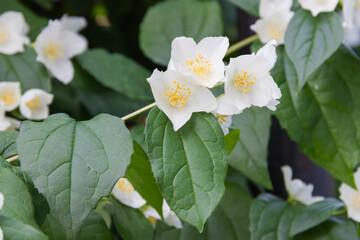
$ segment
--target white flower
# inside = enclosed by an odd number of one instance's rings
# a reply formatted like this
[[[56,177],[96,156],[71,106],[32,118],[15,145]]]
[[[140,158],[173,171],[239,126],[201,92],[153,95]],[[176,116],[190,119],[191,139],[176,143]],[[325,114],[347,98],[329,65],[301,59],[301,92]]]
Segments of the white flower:
[[[216,99],[213,95],[210,90],[205,87],[200,86],[195,83],[193,76],[189,75],[184,75],[174,70],[168,70],[165,72],[161,72],[155,69],[151,77],[147,79],[151,87],[156,103],[160,110],[162,110],[172,122],[174,130],[176,131],[180,128],[190,119],[193,112],[202,112],[200,111],[211,112],[216,108],[217,104]]]
[[[173,40],[172,44],[171,57],[168,68],[176,70],[186,75],[192,75],[198,84],[204,86],[211,88],[218,82],[223,82],[224,76],[224,64],[222,60],[224,57],[229,46],[229,40],[225,37],[208,37],[203,39],[197,44],[192,38],[178,37]]]
[[[344,35],[344,42],[354,47],[360,45],[360,0],[344,0],[343,3],[343,10],[342,15],[343,19]]]
[[[347,210],[348,217],[351,218],[357,222],[360,222],[360,190],[359,192],[360,186],[360,169],[359,167],[355,173],[354,172],[355,183],[357,190],[354,189],[348,185],[344,183],[342,183],[339,189],[340,193],[340,199],[345,203]]]
[[[299,0],[299,3],[303,9],[310,10],[312,14],[314,17],[318,15],[321,12],[330,12],[334,11],[339,1],[340,0]]]
[[[146,202],[140,195],[136,190],[135,192],[133,185],[125,178],[120,178],[113,188],[112,193],[117,200],[124,204],[133,208],[139,208],[143,206]]]
[[[61,25],[64,30],[70,30],[68,31],[78,32],[85,28],[87,25],[86,19],[84,17],[80,17],[72,16],[70,17],[65,14],[60,20]]]
[[[4,110],[5,111],[11,111],[17,108],[20,102],[21,94],[20,83],[18,82],[0,82],[0,109]]]
[[[306,184],[300,180],[298,179],[293,179],[292,181],[292,169],[288,166],[282,166],[281,169],[283,173],[285,186],[286,189],[290,199],[296,200],[306,205],[310,205],[316,202],[321,201],[325,198],[324,197],[318,196],[314,197],[312,196],[313,186],[312,184]]]
[[[255,24],[251,25],[250,28],[252,30],[258,34],[261,42],[266,43],[273,39],[276,40],[276,45],[283,44],[284,40],[285,32],[290,21],[294,14],[293,12],[289,11],[278,11],[273,14],[266,17],[260,19],[255,22]]]
[[[145,206],[145,208],[143,209],[141,209],[146,218],[150,219],[149,220],[152,224],[154,226],[156,225],[156,221],[161,219],[160,215],[157,212],[153,207],[149,206]]]
[[[20,113],[26,118],[32,120],[42,120],[48,117],[49,115],[49,109],[48,105],[52,103],[53,99],[53,95],[48,93],[43,90],[39,89],[31,89],[27,91],[23,94],[23,95],[20,102]]]
[[[265,106],[272,110],[275,110],[278,103],[277,99],[281,98],[281,92],[271,76],[270,71],[276,62],[275,41],[273,40],[268,43],[255,54],[249,55],[244,55],[230,59],[230,63],[226,68],[225,94],[219,101],[219,105],[215,112],[225,115],[231,115],[240,113],[244,109],[252,105],[261,107]]]
[[[0,131],[13,131],[19,129],[21,122],[16,119],[8,117],[7,117],[3,114],[4,115],[0,116]]]
[[[293,0],[260,0],[259,9],[259,14],[261,18],[264,18],[272,15],[280,11],[290,11],[291,8],[293,3]]]
[[[182,224],[180,220],[174,212],[172,211],[171,210],[167,203],[165,199],[164,199],[162,208],[164,220],[169,226],[174,226],[174,227],[179,229],[182,228]]]
[[[54,76],[65,84],[69,83],[73,79],[74,73],[74,68],[70,60],[74,56],[83,53],[87,48],[87,40],[75,31],[74,30],[79,28],[79,24],[72,20],[65,17],[65,20],[60,20],[50,21],[48,26],[44,29],[37,38],[34,48],[38,56],[36,60],[44,64]],[[70,23],[76,23],[72,29]]]
[[[227,129],[231,126],[232,122],[232,115],[224,115],[213,112],[214,116],[216,116],[223,132],[225,136],[226,135],[229,133],[229,129]]]
[[[11,55],[20,52],[24,52],[24,44],[29,44],[30,42],[29,38],[26,35],[29,29],[26,23],[22,13],[18,12],[9,11],[0,15],[0,53]]]

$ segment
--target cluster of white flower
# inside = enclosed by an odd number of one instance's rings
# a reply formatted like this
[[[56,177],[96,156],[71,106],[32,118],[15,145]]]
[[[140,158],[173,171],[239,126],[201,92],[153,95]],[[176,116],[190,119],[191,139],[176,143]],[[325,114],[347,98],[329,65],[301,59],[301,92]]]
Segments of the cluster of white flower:
[[[157,220],[161,220],[160,216],[154,208],[146,204],[146,202],[141,196],[134,188],[132,184],[125,178],[120,178],[115,185],[112,191],[113,196],[119,201],[124,204],[131,207],[140,209],[153,225],[155,226]],[[162,209],[164,221],[170,226],[173,226],[177,228],[182,228],[182,224],[180,220],[176,215],[170,208],[164,198]]]
[[[34,48],[37,54],[36,60],[44,64],[46,68],[50,71],[52,75],[65,84],[69,83],[73,79],[74,73],[74,69],[70,60],[73,56],[83,53],[87,48],[87,40],[82,36],[78,32],[87,26],[86,20],[82,17],[69,17],[65,15],[59,20],[50,20],[48,26],[44,28],[37,38],[34,44]],[[0,15],[0,53],[10,55],[25,51],[24,50],[24,44],[30,44],[30,40],[26,35],[29,29],[22,14],[22,13],[10,11]]]
[[[359,46],[360,44],[360,0],[343,0],[343,16],[344,38],[344,42],[349,44],[351,46]]]
[[[201,40],[197,45],[192,38],[180,37],[174,39],[172,43],[171,58],[166,71],[162,72],[156,69],[148,80],[158,107],[166,114],[173,124],[175,132],[180,128],[190,119],[193,112],[212,112],[217,118],[225,134],[228,132],[228,128],[231,124],[231,115],[240,113],[245,109],[252,105],[261,107],[266,106],[275,111],[275,106],[279,103],[276,99],[281,97],[280,90],[270,75],[269,72],[276,62],[275,41],[271,41],[255,54],[249,55],[244,55],[230,59],[230,64],[225,68],[223,60],[229,45],[228,37],[208,37]],[[216,84],[225,82],[225,94],[217,99],[208,88],[216,86]]]
[[[40,89],[33,89],[27,90],[22,96],[21,93],[20,82],[0,82],[0,131],[6,131],[18,129],[20,125],[20,122],[13,118],[5,116],[5,112],[12,111],[19,107],[20,112],[22,115],[24,117],[31,120],[42,120],[48,117],[49,113],[49,109],[48,105],[52,103],[53,99],[53,95],[46,92]]]

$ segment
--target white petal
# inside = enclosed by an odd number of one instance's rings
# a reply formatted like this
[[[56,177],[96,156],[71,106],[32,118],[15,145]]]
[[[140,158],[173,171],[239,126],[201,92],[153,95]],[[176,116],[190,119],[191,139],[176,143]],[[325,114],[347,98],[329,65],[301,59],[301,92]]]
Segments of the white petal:
[[[224,115],[232,115],[241,113],[241,111],[237,107],[234,102],[233,99],[226,95],[217,99],[218,101],[218,106],[215,110],[216,113]]]
[[[263,18],[272,15],[277,12],[280,11],[290,11],[291,7],[292,7],[293,1],[291,0],[260,0],[259,9],[259,16]]]
[[[0,210],[1,210],[4,203],[4,197],[2,193],[0,191]]]
[[[171,212],[171,210],[167,203],[165,199],[163,201],[162,212],[163,210],[163,215],[165,222],[166,223],[170,226],[173,226],[179,229],[182,228],[182,224],[180,220],[172,210]]]
[[[356,47],[360,45],[360,29],[355,26],[351,28],[346,27],[342,28],[344,29],[344,43],[349,45],[352,47]]]
[[[0,240],[3,240],[3,233],[1,227],[0,228]]]
[[[222,61],[228,49],[229,45],[229,39],[226,37],[207,37],[203,39],[198,43],[197,47],[200,48],[204,55],[210,59],[214,61]]]
[[[343,183],[340,187],[339,189],[340,193],[340,199],[345,203],[347,210],[348,217],[358,222],[360,222],[360,210],[359,206],[360,196],[360,192]]]
[[[112,191],[112,193],[117,200],[124,204],[133,208],[139,208],[143,206],[146,202],[140,195],[137,191],[134,190],[132,186],[127,179],[123,178],[121,178],[115,185]],[[125,184],[128,185],[129,183],[132,189],[129,189],[129,192],[126,192],[122,190],[119,184],[121,180],[121,179],[125,179]]]
[[[358,190],[360,190],[360,166],[354,174],[355,183]]]
[[[343,16],[344,21],[343,24],[344,27],[353,28],[354,26],[354,11],[356,7],[356,2],[353,0],[343,0],[343,6],[342,10]]]
[[[70,60],[68,59],[58,59],[60,60],[52,61],[43,61],[43,64],[48,68],[52,75],[65,84],[67,84],[71,82],[74,76],[74,69],[72,64]]]
[[[40,89],[31,89],[27,91],[26,91],[22,97],[21,99],[20,106],[20,113],[26,118],[32,120],[42,120],[48,117],[49,115],[49,109],[48,105],[52,103],[53,99],[53,95],[46,92]],[[33,109],[32,109],[27,105],[31,104]]]
[[[59,38],[59,42],[63,43],[63,47],[65,54],[67,58],[71,58],[84,52],[87,48],[87,39],[82,36],[76,33],[69,31],[64,31]]]
[[[63,27],[63,29],[71,31],[77,32],[85,28],[87,25],[86,19],[83,17],[72,16],[68,16],[65,14],[60,20],[61,23]]]
[[[11,111],[15,109],[19,106],[21,95],[20,83],[18,82],[0,82],[0,98],[1,108],[6,111]]]
[[[27,24],[25,21],[23,14],[20,12],[9,11],[0,15],[0,25],[4,25],[8,31],[12,32],[10,33],[15,33],[19,35],[26,35],[29,29],[29,28]]]
[[[142,210],[142,211],[146,218],[153,217],[156,219],[160,220],[161,218],[157,211],[152,207],[151,206],[147,206],[145,210]]]
[[[340,0],[324,0],[320,1],[316,0],[298,0],[298,1],[302,8],[306,9],[311,11],[311,12],[314,17],[318,15],[321,12],[330,12],[334,11],[339,1]]]
[[[261,66],[267,70],[270,71],[275,64],[277,59],[276,50],[275,45],[276,47],[276,41],[272,40],[269,42],[256,53],[256,61],[260,63],[257,64],[262,64]]]
[[[196,55],[196,43],[192,38],[182,37],[177,37],[172,41],[171,52],[171,58],[170,60],[177,64],[182,63],[184,64],[182,65],[186,65],[186,60],[191,59],[193,59]]]

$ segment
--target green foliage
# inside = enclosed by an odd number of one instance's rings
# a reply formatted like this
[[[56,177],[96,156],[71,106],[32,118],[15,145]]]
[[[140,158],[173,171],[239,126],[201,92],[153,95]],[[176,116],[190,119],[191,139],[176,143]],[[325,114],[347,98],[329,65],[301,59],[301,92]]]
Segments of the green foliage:
[[[270,194],[262,194],[254,201],[251,207],[251,226],[252,240],[263,239],[275,239],[282,240],[289,239],[299,233],[307,230],[325,221],[331,217],[335,210],[343,206],[339,201],[330,199],[319,202],[309,206],[305,206],[301,204],[297,204],[286,202]]]
[[[239,7],[245,11],[253,15],[254,16],[259,16],[259,6],[260,0],[227,0],[229,1],[238,7]]]
[[[100,49],[95,49],[93,50],[89,50],[77,57],[78,60],[82,67],[86,70],[101,83],[105,86],[119,92],[132,99],[149,100],[153,99],[150,87],[146,80],[147,77],[150,77],[150,73],[145,69],[128,58],[120,54],[110,54],[104,50]]]
[[[132,153],[132,141],[123,121],[118,118],[104,114],[98,116],[89,121],[77,122],[62,113],[50,117],[42,123],[28,121],[24,122],[21,128],[19,137],[17,141],[21,168],[30,176],[40,193],[44,195],[49,204],[51,212],[62,225],[65,230],[68,239],[76,239],[83,221],[101,198],[109,195],[115,182],[124,175]]]
[[[323,13],[314,18],[309,11],[302,10],[298,10],[288,25],[285,37],[285,47],[288,55],[294,64],[298,76],[296,86],[297,91],[301,90],[309,76],[329,57],[338,49],[343,39],[343,31],[341,21],[337,13],[336,12],[328,13]]]
[[[346,47],[342,46],[315,72],[312,74],[303,88],[297,95],[296,90],[296,82],[297,75],[294,67],[282,48],[278,48],[278,61],[272,73],[275,80],[281,89],[282,95],[281,101],[275,114],[279,119],[282,126],[286,129],[293,140],[299,143],[300,149],[311,158],[311,160],[324,168],[335,177],[348,184],[354,186],[353,175],[353,169],[359,162],[359,148],[360,140],[358,132],[360,128],[360,122],[356,120],[360,118],[360,99],[358,96],[359,89],[358,79],[360,79],[360,60],[350,51]]]
[[[84,222],[81,228],[79,240],[88,240],[90,239],[95,240],[112,240],[112,234],[110,230],[108,229],[104,220],[101,215],[97,212],[96,211],[92,211],[87,217]]]
[[[139,239],[144,240],[153,240],[154,231],[153,227],[151,223],[140,210],[132,208],[122,204],[115,199],[111,198],[113,209],[114,217],[114,221],[116,228],[121,236],[125,240],[135,240]]]
[[[231,152],[232,152],[236,145],[239,140],[240,132],[239,128],[234,130],[232,130],[224,137],[224,141],[227,151],[228,156]]]
[[[20,82],[21,86],[21,90],[24,92],[29,89],[34,88],[39,88],[44,90],[48,92],[51,90],[51,85],[50,76],[43,66],[39,63],[35,61],[36,55],[33,49],[26,47],[25,52],[21,54],[11,55],[11,56],[0,54],[0,80],[3,81]]]
[[[182,220],[191,224],[201,231],[207,219],[218,204],[224,193],[224,179],[226,174],[227,164],[227,158],[226,149],[224,143],[223,133],[216,119],[212,114],[200,113],[195,113],[189,121],[182,128],[175,132],[171,123],[164,113],[155,107],[149,114],[145,131],[148,148],[149,156],[154,174],[161,191],[168,203],[170,207],[178,216]]]
[[[131,158],[131,162],[127,169],[126,173],[126,177],[131,183],[139,194],[147,201],[147,203],[156,209],[160,216],[162,215],[163,198],[158,187],[153,173],[151,169],[150,161],[144,152],[138,144],[135,141],[133,144],[134,148],[134,152]]]
[[[7,158],[11,157],[17,154],[16,144],[16,140],[18,136],[19,133],[17,132],[0,132],[0,156],[6,159]]]
[[[241,130],[241,133],[238,141],[233,151],[229,156],[229,165],[242,172],[246,176],[255,182],[270,189],[272,188],[270,177],[267,168],[267,152],[271,121],[270,116],[270,111],[264,108],[257,108],[253,107],[245,110],[239,115],[232,116],[232,126]]]
[[[145,55],[153,61],[158,64],[165,66],[168,64],[170,58],[171,48],[171,44],[174,38],[182,36],[191,37],[197,42],[208,36],[221,36],[223,33],[223,24],[220,6],[216,1],[212,1],[208,2],[204,1],[183,1],[177,0],[175,1],[164,1],[150,8],[146,14],[140,27],[140,33],[139,38],[140,42],[140,46]]]

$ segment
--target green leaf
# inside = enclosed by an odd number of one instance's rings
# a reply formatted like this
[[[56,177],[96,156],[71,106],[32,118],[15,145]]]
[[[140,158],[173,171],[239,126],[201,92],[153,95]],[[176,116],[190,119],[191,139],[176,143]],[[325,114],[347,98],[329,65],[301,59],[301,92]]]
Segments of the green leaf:
[[[303,89],[296,95],[296,73],[293,65],[281,47],[278,50],[278,61],[272,72],[275,80],[281,89],[282,97],[275,113],[279,119],[282,127],[286,129],[292,139],[299,143],[300,150],[309,156],[312,161],[324,168],[337,179],[354,187],[353,171],[354,167],[358,165],[360,153],[360,121],[360,98],[358,97],[360,90],[358,79],[360,79],[360,60],[346,47],[342,46],[315,72],[311,75]]]
[[[200,113],[195,113],[189,121],[179,130],[176,133],[171,122],[158,108],[154,108],[148,115],[146,129],[146,141],[148,145],[148,152],[154,174],[161,191],[170,207],[177,215],[182,220],[194,226],[201,232],[205,222],[218,204],[225,191],[224,183],[227,167],[227,158],[226,149],[224,143],[223,133],[216,119],[212,114]]]
[[[130,132],[133,139],[135,141],[139,144],[144,151],[147,151],[147,146],[145,140],[145,126],[141,125],[134,126],[136,127],[131,128]]]
[[[3,231],[4,239],[9,240],[24,240],[22,239],[31,240],[45,240],[49,239],[42,233],[33,227],[29,225],[23,223],[7,216],[3,215],[0,214],[0,222],[1,230]]]
[[[46,217],[44,224],[41,227],[41,228],[46,235],[52,240],[62,240],[66,239],[66,236],[65,231],[60,223],[53,215],[49,214]]]
[[[359,236],[357,234],[356,227],[353,221],[339,221],[337,218],[336,221],[328,221],[306,232],[295,237],[294,240],[326,240],[330,239],[343,240],[359,240]]]
[[[29,26],[29,31],[30,31],[28,35],[32,40],[36,40],[35,39],[42,29],[44,27],[47,25],[48,21],[46,18],[39,17],[39,16],[35,14],[29,9],[23,5],[18,2],[20,1],[14,0],[1,0],[0,9],[0,15],[4,12],[12,10],[12,11],[16,11],[21,12],[24,16],[25,20]],[[34,60],[35,58],[34,57],[33,62],[35,62]]]
[[[32,0],[43,8],[47,10],[51,10],[52,8],[52,1],[50,0]]]
[[[4,204],[1,210],[0,209],[0,214],[10,217],[25,224],[36,228],[38,227],[35,221],[34,216],[34,210],[31,197],[25,185],[19,177],[14,174],[11,170],[4,168],[0,168],[0,191],[4,197]]]
[[[242,172],[246,176],[255,182],[272,190],[272,186],[267,167],[267,151],[271,124],[270,113],[267,109],[263,108],[252,107],[243,111],[241,114],[232,116],[232,127],[240,129],[241,132],[239,140],[231,154],[229,156],[229,165]]]
[[[344,206],[344,204],[338,200],[334,199],[325,199],[325,200],[315,203],[303,210],[294,220],[292,224],[290,232],[290,236],[292,237],[301,232],[303,232],[323,222],[331,217],[336,210]]]
[[[144,152],[138,144],[135,141],[133,144],[134,149],[134,153],[131,157],[131,162],[127,169],[126,173],[126,177],[131,183],[139,194],[146,200],[148,204],[155,208],[161,217],[162,216],[162,212],[163,198],[160,192],[160,190],[157,184],[153,173],[151,169],[150,161]]]
[[[14,132],[5,131],[1,132],[0,133],[0,156],[6,159],[13,156],[17,155],[16,143],[16,139],[17,139],[19,133],[18,132]]]
[[[212,240],[246,240],[250,239],[250,233],[249,229],[250,223],[249,218],[250,206],[252,202],[252,199],[248,193],[231,183],[226,183],[226,192],[224,197],[219,205],[209,219],[205,225],[204,230],[201,234],[193,227],[185,223],[182,229],[176,229],[165,224],[159,221],[157,222],[155,240],[197,240],[201,239]]]
[[[239,141],[240,131],[239,129],[236,129],[231,131],[224,137],[224,141],[227,151],[228,156],[231,153],[235,147],[238,141]]]
[[[150,77],[150,73],[145,69],[130,59],[120,54],[111,54],[102,49],[96,49],[94,50],[89,50],[77,57],[77,59],[82,67],[86,70],[102,84],[133,99],[148,100],[153,100],[151,89],[146,79],[146,78]]]
[[[144,54],[153,61],[158,64],[165,66],[168,64],[170,58],[171,48],[171,44],[174,38],[182,36],[191,37],[197,42],[206,37],[211,36],[221,36],[223,33],[223,24],[220,5],[215,1],[208,2],[204,1],[165,1],[155,5],[148,10],[140,26],[140,46]]]
[[[0,54],[0,77],[1,81],[20,82],[22,93],[32,88],[39,88],[49,92],[51,91],[51,78],[45,68],[40,63],[36,61],[36,54],[32,48],[26,47],[24,53],[13,55],[8,55]]]
[[[327,199],[309,206],[305,206],[301,204],[297,204],[286,202],[270,194],[262,194],[254,201],[251,207],[251,226],[252,240],[268,239],[289,240],[295,235],[299,233],[307,230],[315,226],[320,224],[330,218],[335,210],[343,206],[343,205],[340,201],[333,199]]]
[[[254,16],[259,16],[259,6],[260,0],[227,0],[230,2],[239,7],[245,11],[253,15]]]
[[[90,239],[93,240],[111,240],[113,239],[111,231],[108,229],[104,220],[101,215],[97,212],[95,211],[90,212],[90,213],[85,220],[81,229],[79,240],[88,240]]]
[[[21,168],[30,176],[39,192],[43,194],[49,203],[50,211],[62,225],[66,232],[68,239],[77,239],[82,223],[91,210],[95,208],[99,200],[103,197],[108,196],[117,180],[124,175],[132,153],[132,141],[129,133],[122,120],[116,117],[104,114],[99,115],[91,120],[78,122],[64,114],[57,114],[51,116],[43,122],[35,122],[27,121],[23,122],[17,142]]]
[[[323,13],[314,18],[309,11],[299,9],[289,23],[285,36],[285,47],[288,54],[293,63],[296,63],[295,66],[297,72],[298,80],[295,87],[299,92],[306,82],[309,76],[329,57],[338,49],[343,39],[343,31],[341,21],[337,12],[327,13]]]
[[[153,227],[151,223],[140,210],[132,208],[122,204],[115,199],[111,198],[113,208],[114,220],[116,228],[121,236],[125,240],[135,240],[139,239],[144,240],[152,240],[154,233]]]

